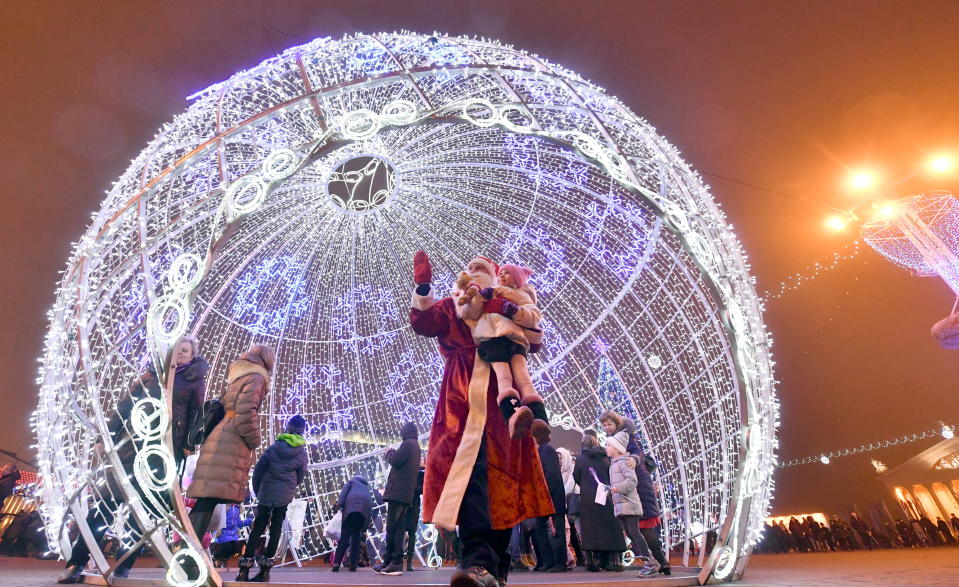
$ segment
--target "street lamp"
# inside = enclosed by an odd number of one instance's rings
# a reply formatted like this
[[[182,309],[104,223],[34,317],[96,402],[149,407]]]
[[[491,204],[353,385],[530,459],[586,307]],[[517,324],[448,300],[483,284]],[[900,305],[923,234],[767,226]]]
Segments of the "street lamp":
[[[855,191],[865,191],[876,187],[879,181],[879,177],[877,173],[869,169],[859,169],[850,173],[847,180],[848,187]]]
[[[952,427],[944,423],[943,422],[941,430],[941,434],[943,438],[948,440],[954,438],[954,431]]]
[[[929,159],[926,164],[926,168],[931,172],[940,175],[951,172],[955,167],[955,159],[951,156],[947,154],[939,154]]]

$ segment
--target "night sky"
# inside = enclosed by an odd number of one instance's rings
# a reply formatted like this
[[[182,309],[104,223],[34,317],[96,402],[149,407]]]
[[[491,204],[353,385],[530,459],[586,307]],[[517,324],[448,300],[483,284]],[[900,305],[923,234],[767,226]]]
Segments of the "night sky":
[[[951,2],[710,2],[496,1],[384,2],[353,0],[346,2],[5,2],[0,48],[3,211],[0,215],[0,344],[6,359],[0,448],[29,454],[28,416],[35,403],[37,361],[58,274],[105,192],[162,124],[187,107],[186,96],[289,47],[319,36],[401,30],[487,35],[566,66],[608,90],[667,137],[704,176],[748,252],[760,290],[774,287],[783,277],[825,258],[857,237],[854,229],[838,235],[822,229],[828,206],[846,207],[853,201],[841,183],[848,168],[872,162],[890,179],[909,175],[929,153],[945,148],[959,153],[959,4]],[[929,334],[930,325],[950,312],[954,296],[939,279],[912,277],[866,248],[858,258],[768,306],[767,322],[774,337],[782,412],[781,456],[787,459],[929,429],[942,419],[959,423],[959,351],[943,351]],[[929,442],[779,472],[773,510],[780,513],[829,510],[883,496],[868,461],[871,455],[892,465],[933,443]],[[959,181],[917,177],[897,190],[900,195],[936,188],[959,190]]]

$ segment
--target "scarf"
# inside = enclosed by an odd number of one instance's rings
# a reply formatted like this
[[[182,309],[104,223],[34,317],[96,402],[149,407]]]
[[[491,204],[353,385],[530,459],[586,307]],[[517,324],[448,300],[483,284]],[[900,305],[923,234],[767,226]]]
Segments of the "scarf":
[[[289,433],[283,433],[277,436],[277,440],[284,441],[292,447],[299,447],[305,445],[306,443],[305,439],[301,435],[297,434]]]

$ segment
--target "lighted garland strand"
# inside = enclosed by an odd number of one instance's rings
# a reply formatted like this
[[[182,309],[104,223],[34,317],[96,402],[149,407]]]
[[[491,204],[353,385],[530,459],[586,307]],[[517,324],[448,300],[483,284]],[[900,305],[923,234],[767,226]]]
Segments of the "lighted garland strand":
[[[875,441],[863,444],[857,447],[841,449],[781,462],[778,466],[779,469],[808,464],[818,463],[829,464],[832,459],[860,454],[935,437],[940,436],[947,439],[952,438],[954,433],[952,425],[939,425],[941,426],[917,433],[904,435],[888,440]]]
[[[763,302],[781,298],[789,292],[797,290],[805,283],[816,279],[823,273],[834,270],[845,262],[853,259],[858,256],[861,250],[859,239],[847,244],[839,250],[832,253],[829,259],[823,262],[817,262],[807,267],[802,271],[789,275],[780,282],[776,288],[764,290],[762,297]]]

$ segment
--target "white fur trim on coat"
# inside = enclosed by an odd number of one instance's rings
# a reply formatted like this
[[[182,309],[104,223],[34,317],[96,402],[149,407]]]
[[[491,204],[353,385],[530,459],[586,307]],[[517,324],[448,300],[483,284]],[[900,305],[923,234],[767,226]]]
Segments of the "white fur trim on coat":
[[[470,410],[464,427],[464,431],[432,517],[432,524],[444,529],[454,530],[457,524],[460,507],[484,436],[487,413],[487,392],[490,374],[490,365],[481,359],[476,352],[468,390]]]
[[[430,292],[426,296],[422,296],[416,293],[415,288],[412,294],[411,303],[412,308],[423,311],[427,310],[434,305],[435,300],[434,299],[431,286]]]

